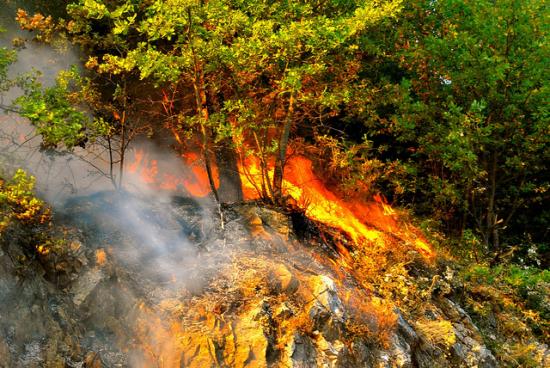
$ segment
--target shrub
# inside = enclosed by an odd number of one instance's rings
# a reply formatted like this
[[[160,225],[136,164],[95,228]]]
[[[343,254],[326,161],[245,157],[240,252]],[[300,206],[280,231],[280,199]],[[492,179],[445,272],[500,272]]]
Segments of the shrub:
[[[456,337],[452,323],[446,320],[433,320],[421,319],[415,322],[416,330],[425,340],[431,344],[447,349],[454,345],[456,341]]]
[[[0,234],[10,226],[15,221],[24,225],[41,225],[49,222],[51,215],[50,211],[44,203],[44,202],[34,196],[33,191],[35,182],[35,178],[26,174],[22,169],[17,170],[12,179],[6,182],[0,179]]]

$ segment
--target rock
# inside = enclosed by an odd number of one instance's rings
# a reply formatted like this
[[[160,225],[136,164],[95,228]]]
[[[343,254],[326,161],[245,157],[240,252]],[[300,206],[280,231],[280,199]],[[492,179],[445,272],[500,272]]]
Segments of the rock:
[[[391,336],[390,348],[388,352],[394,367],[409,368],[414,367],[413,360],[413,350],[419,342],[418,343],[419,337],[408,322],[403,317],[399,310],[396,310],[397,317],[397,325],[396,332]]]
[[[293,342],[292,348],[291,363],[293,368],[308,368],[317,366],[317,351],[312,341],[308,338],[300,335],[296,335]]]
[[[246,207],[242,209],[242,213],[245,219],[248,226],[250,232],[252,236],[264,239],[272,239],[268,232],[264,228],[262,219],[258,213],[257,207]]]
[[[325,275],[310,276],[308,285],[313,303],[310,312],[311,319],[317,319],[318,317],[327,315],[334,318],[341,320],[344,314],[344,308],[342,302],[339,298],[334,281],[329,277]]]
[[[233,330],[234,341],[233,342],[236,347],[233,359],[227,359],[227,362],[236,367],[267,367],[267,363],[265,359],[268,343],[263,329],[262,322],[265,316],[263,306],[259,305],[254,308],[241,315],[239,319],[234,323]]]
[[[482,338],[477,328],[472,321],[470,317],[460,306],[448,299],[444,299],[443,306],[445,315],[452,320],[456,339],[456,343],[450,348],[454,359],[468,367],[490,368],[498,366],[496,359],[490,351],[484,346]]]
[[[275,211],[261,206],[258,210],[258,213],[261,219],[266,226],[274,230],[278,234],[285,240],[288,240],[290,233],[291,226],[291,222],[288,216],[280,212]]]
[[[285,293],[292,294],[296,292],[299,286],[299,282],[288,269],[284,264],[278,264],[270,269],[268,276],[269,284],[272,288],[274,293],[279,293],[283,292]]]
[[[241,312],[238,317],[226,323],[219,323],[220,320],[210,325],[211,327],[206,334],[202,333],[192,333],[185,336],[182,342],[181,365],[190,368],[195,367],[199,368],[211,366],[252,367],[267,367],[266,356],[268,341],[264,332],[263,323],[266,316],[262,303],[256,305]]]
[[[116,195],[98,195],[75,204],[71,219],[74,228],[82,228],[85,241],[71,245],[72,259],[59,260],[59,271],[68,275],[67,286],[45,281],[38,265],[31,277],[18,275],[4,249],[0,255],[0,367],[58,366],[63,360],[68,367],[103,367],[151,366],[210,367],[393,367],[409,368],[458,367],[496,367],[496,360],[487,348],[471,318],[459,305],[446,298],[454,276],[445,277],[422,309],[422,318],[432,321],[442,321],[456,339],[451,345],[427,341],[418,325],[396,309],[395,330],[391,330],[393,319],[384,333],[388,335],[386,347],[369,334],[380,332],[376,311],[351,306],[349,295],[360,295],[354,303],[367,303],[376,299],[389,306],[381,316],[388,316],[395,307],[380,295],[367,292],[354,274],[343,268],[336,270],[332,262],[339,263],[314,242],[301,244],[291,231],[289,219],[283,213],[253,205],[241,205],[223,209],[228,214],[223,243],[215,219],[210,219],[198,205],[189,202],[165,211],[161,204],[142,201],[125,211],[114,211]],[[129,224],[124,214],[149,209],[138,216],[139,221]],[[126,233],[136,224],[140,225],[133,236]],[[148,219],[155,223],[152,227],[140,228]],[[191,241],[185,243],[179,242],[181,232]],[[194,251],[199,243],[202,250],[199,257]],[[178,277],[165,277],[167,270]],[[355,331],[349,322],[357,322]],[[81,257],[88,254],[88,263]]]
[[[405,342],[411,346],[415,346],[418,342],[418,336],[412,327],[403,317],[400,311],[397,309],[393,311],[398,315],[397,322],[397,333],[402,337]]]
[[[78,279],[71,287],[71,291],[73,294],[73,301],[76,306],[80,306],[85,299],[89,296],[96,287],[105,277],[104,272],[100,269],[95,268],[89,270],[81,276]]]

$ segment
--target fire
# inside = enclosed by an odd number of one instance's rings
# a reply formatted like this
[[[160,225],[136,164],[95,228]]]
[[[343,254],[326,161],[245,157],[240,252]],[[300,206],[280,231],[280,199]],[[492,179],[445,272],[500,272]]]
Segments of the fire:
[[[380,195],[375,195],[371,203],[351,198],[343,199],[330,190],[320,178],[315,174],[311,160],[301,155],[291,155],[286,164],[283,183],[283,193],[293,198],[297,205],[303,209],[308,217],[334,228],[340,229],[347,234],[357,246],[374,245],[384,245],[387,234],[405,242],[427,256],[433,256],[433,251],[427,242],[417,230],[400,221],[398,214]],[[211,192],[208,177],[202,157],[193,151],[180,156],[188,170],[182,175],[162,170],[158,161],[149,157],[143,150],[135,150],[134,159],[127,167],[128,172],[138,175],[142,182],[157,189],[175,191],[181,188],[193,197],[207,197]],[[256,157],[247,157],[242,159],[239,168],[244,199],[251,200],[258,199],[263,191],[269,193],[273,174],[273,161],[262,162]],[[219,187],[218,167],[213,164],[212,168],[215,187]],[[345,257],[350,257],[343,244],[338,251]],[[265,181],[266,176],[269,178],[269,182]],[[262,175],[263,170],[267,174]]]
[[[374,202],[367,203],[356,200],[352,201],[341,199],[332,191],[327,188],[314,172],[311,160],[299,155],[294,155],[287,161],[283,183],[283,192],[293,198],[300,207],[304,209],[307,216],[326,225],[343,230],[358,245],[383,242],[384,232],[389,232],[394,236],[409,243],[424,255],[433,256],[433,251],[419,232],[399,223],[396,212],[378,195],[374,197]],[[249,200],[259,198],[262,186],[261,166],[259,160],[250,157],[243,160],[240,170],[244,197]],[[344,246],[339,246],[340,253],[346,257],[348,252]],[[269,169],[269,174],[271,178],[273,169]]]
[[[283,184],[284,194],[292,198],[308,217],[336,229],[340,229],[354,245],[350,248],[346,242],[335,241],[335,246],[341,257],[324,259],[321,253],[311,255],[321,264],[328,261],[337,276],[336,282],[343,282],[355,265],[354,250],[381,247],[390,248],[396,239],[414,248],[427,257],[435,255],[428,243],[416,229],[401,220],[398,213],[378,194],[370,202],[349,198],[342,198],[329,188],[315,173],[312,161],[301,155],[292,155],[286,163]],[[140,362],[134,362],[136,367],[177,367],[187,363],[182,352],[193,346],[192,358],[202,367],[201,354],[207,362],[211,353],[212,339],[202,331],[196,332],[188,328],[183,322],[181,311],[187,309],[178,300],[162,300],[154,307],[142,303],[137,307],[136,346],[142,353]],[[164,170],[162,161],[154,159],[143,150],[135,150],[133,161],[127,166],[127,170],[140,178],[142,182],[159,189],[174,191],[181,187],[194,197],[204,197],[210,194],[210,185],[201,155],[194,152],[185,153],[180,157],[188,171],[182,175]],[[266,179],[272,181],[273,175],[273,161],[262,162],[256,156],[242,159],[238,169],[241,178],[243,195],[246,200],[258,199],[263,191],[270,192],[270,182],[262,182]],[[359,312],[384,318],[389,326],[395,322],[395,317],[391,309],[376,304],[376,301],[365,305],[365,309],[361,309],[362,304],[354,299],[351,293],[344,299],[358,307]],[[215,309],[205,310],[204,324],[213,332],[217,324],[233,328],[233,324],[218,324],[218,314]],[[96,253],[97,264],[101,266],[106,260],[106,253],[101,250]],[[218,168],[213,165],[215,186],[219,187]],[[251,219],[253,227],[263,230],[262,221]],[[197,345],[208,349],[198,350]],[[254,285],[259,285],[255,279]]]
[[[193,174],[190,178],[183,180],[183,185],[191,195],[198,197],[206,197],[210,192],[210,186],[207,173],[203,163],[198,154],[191,152],[183,155],[184,160],[192,170]],[[214,164],[213,169],[214,184],[217,189],[219,186],[219,177],[216,166]]]
[[[185,190],[190,195],[196,197],[205,197],[209,195],[211,191],[207,173],[202,159],[197,153],[191,152],[181,155],[181,158],[188,170],[179,175],[161,169],[158,160],[150,158],[148,154],[142,149],[136,149],[133,154],[133,160],[127,166],[127,171],[137,176],[141,182],[146,184],[156,189],[174,191],[181,189]],[[219,188],[219,178],[217,166],[213,165],[212,170],[215,187]]]
[[[104,249],[98,249],[96,252],[96,264],[99,266],[101,266],[105,264],[107,256],[106,257],[106,253]]]

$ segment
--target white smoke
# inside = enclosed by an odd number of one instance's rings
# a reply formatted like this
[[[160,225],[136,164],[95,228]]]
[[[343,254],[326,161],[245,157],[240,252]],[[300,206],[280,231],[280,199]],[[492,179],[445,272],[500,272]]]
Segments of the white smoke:
[[[89,247],[108,249],[108,262],[112,266],[101,272],[107,274],[99,278],[92,295],[83,295],[84,300],[98,295],[115,300],[115,305],[121,305],[123,318],[120,323],[132,330],[131,312],[137,304],[157,296],[177,298],[182,293],[200,289],[208,276],[218,271],[220,263],[227,262],[228,253],[206,254],[205,250],[217,243],[219,222],[212,213],[212,199],[208,196],[191,205],[197,212],[194,218],[178,213],[173,201],[174,196],[187,196],[186,188],[178,187],[174,190],[160,190],[158,184],[144,181],[140,171],[131,172],[128,168],[135,160],[137,151],[147,152],[147,160],[142,165],[155,161],[158,171],[156,177],[162,180],[165,173],[179,178],[192,177],[192,171],[175,151],[146,139],[134,141],[127,150],[127,163],[123,183],[124,191],[115,194],[111,180],[104,174],[109,172],[109,154],[102,146],[93,145],[85,149],[77,147],[71,152],[62,153],[41,148],[41,139],[27,121],[14,113],[0,114],[0,160],[1,176],[9,176],[9,172],[21,167],[36,177],[36,187],[38,194],[54,207],[58,214],[66,211],[71,216],[92,218],[88,236]],[[24,47],[18,51],[18,58],[9,71],[12,76],[33,71],[39,72],[44,86],[52,85],[59,71],[80,64],[78,51],[71,47],[57,49],[27,40]],[[0,20],[7,32],[0,34],[0,46],[10,47],[13,37],[30,38],[29,34],[19,30],[13,19],[16,7],[11,1]],[[88,301],[88,315],[95,324],[115,317],[101,307],[102,302]],[[14,88],[3,96],[3,104],[9,104],[22,92]],[[94,330],[87,332],[94,339]],[[79,218],[72,223],[78,226]],[[139,285],[132,289],[127,285]]]

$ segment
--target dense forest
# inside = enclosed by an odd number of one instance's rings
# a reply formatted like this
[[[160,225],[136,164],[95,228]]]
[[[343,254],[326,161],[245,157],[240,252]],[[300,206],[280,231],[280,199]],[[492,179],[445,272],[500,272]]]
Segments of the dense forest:
[[[464,280],[489,284],[511,296],[531,320],[527,324],[541,340],[548,339],[550,264],[550,69],[548,4],[541,0],[284,0],[60,0],[23,3],[13,16],[28,37],[13,39],[13,47],[0,48],[0,94],[18,88],[19,97],[0,106],[6,112],[26,117],[41,138],[41,149],[66,153],[100,146],[106,158],[105,165],[90,163],[119,192],[128,187],[129,149],[135,141],[169,141],[170,148],[180,153],[197,155],[208,180],[204,182],[216,205],[222,228],[227,221],[223,206],[252,199],[274,208],[307,211],[307,203],[296,203],[285,185],[290,159],[305,156],[326,186],[348,203],[376,200],[397,209],[420,228],[437,251],[464,267]],[[36,70],[14,75],[10,68],[27,42],[45,44],[55,49],[76,47],[83,62],[59,73],[54,83],[46,83]],[[0,194],[1,232],[14,220],[49,221],[49,210],[30,194],[32,179],[19,170],[12,181],[7,181]],[[255,184],[247,193],[238,170],[254,166]]]

